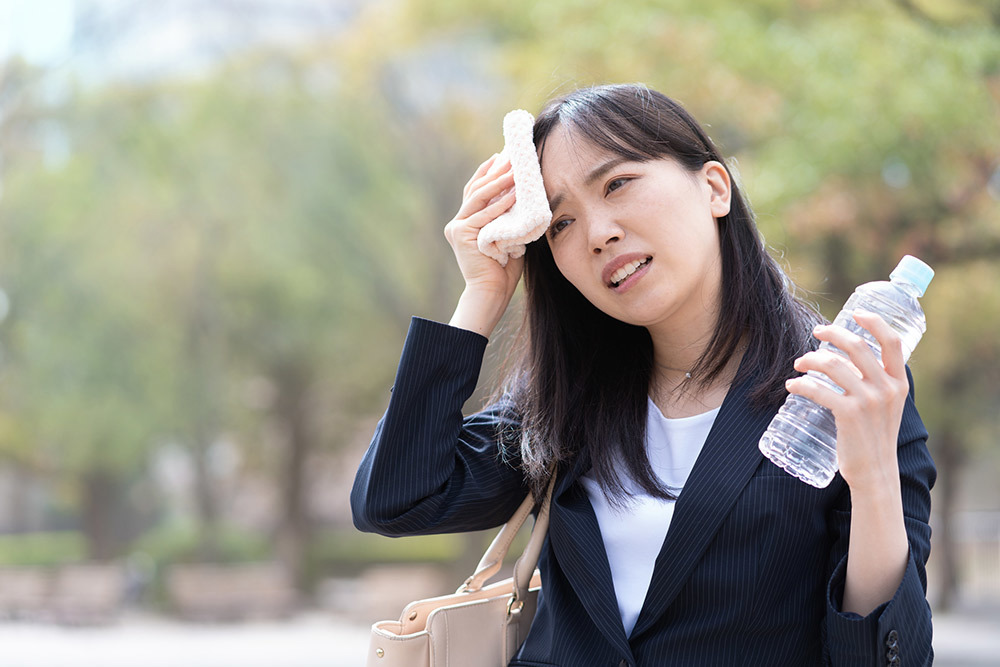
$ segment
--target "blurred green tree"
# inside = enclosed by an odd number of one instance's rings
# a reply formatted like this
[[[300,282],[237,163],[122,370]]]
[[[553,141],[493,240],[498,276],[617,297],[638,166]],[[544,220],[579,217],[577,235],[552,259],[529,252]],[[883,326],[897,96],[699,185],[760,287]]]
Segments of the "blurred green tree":
[[[129,518],[129,505],[121,500],[144,465],[146,454],[168,422],[170,405],[161,388],[171,377],[169,332],[162,327],[155,309],[155,275],[142,259],[150,250],[134,220],[145,207],[126,171],[114,173],[119,165],[100,152],[54,157],[29,141],[19,149],[3,144],[7,165],[0,211],[3,264],[0,281],[12,304],[4,329],[2,450],[24,467],[69,483],[78,501],[90,558],[105,559],[116,555],[128,535],[118,525]],[[23,115],[21,135],[36,136],[40,142],[70,140],[71,134],[62,110],[39,104]]]
[[[56,107],[43,109],[46,120],[66,139],[67,156],[57,163],[8,156],[9,176],[0,206],[0,243],[5,261],[0,278],[16,306],[6,326],[5,403],[0,410],[0,449],[67,479],[93,479],[109,502],[94,514],[106,522],[125,485],[111,475],[143,471],[157,445],[172,440],[187,446],[195,473],[195,504],[202,528],[203,558],[213,558],[222,498],[212,473],[213,445],[227,434],[237,433],[245,461],[273,478],[280,491],[280,517],[275,527],[277,550],[298,576],[311,527],[306,499],[310,463],[317,448],[340,446],[354,430],[353,424],[377,410],[392,379],[384,350],[397,348],[410,313],[441,300],[447,264],[438,260],[445,243],[428,243],[422,211],[436,208],[437,189],[423,187],[454,154],[441,144],[430,158],[397,127],[393,109],[355,98],[330,80],[332,63],[316,56],[261,52],[223,66],[200,81],[160,81],[75,92]],[[108,544],[86,524],[97,557],[114,555],[121,546]]]

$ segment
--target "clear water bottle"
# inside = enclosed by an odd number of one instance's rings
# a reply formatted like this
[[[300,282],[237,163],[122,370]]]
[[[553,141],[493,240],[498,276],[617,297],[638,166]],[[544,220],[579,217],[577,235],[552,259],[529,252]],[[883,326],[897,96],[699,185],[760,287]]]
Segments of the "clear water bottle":
[[[827,487],[838,469],[835,420],[832,411],[802,396],[790,394],[760,440],[759,448],[771,461],[791,474],[816,487]],[[926,329],[925,318],[917,298],[922,297],[934,274],[929,266],[917,258],[906,255],[890,275],[890,282],[880,281],[864,284],[857,288],[833,323],[849,330],[866,340],[879,360],[881,356],[880,345],[872,335],[854,321],[853,312],[858,309],[877,313],[901,336],[904,360],[908,359]],[[826,384],[839,393],[844,392],[823,373],[810,371],[809,376]],[[824,341],[820,346],[846,356],[844,352]]]

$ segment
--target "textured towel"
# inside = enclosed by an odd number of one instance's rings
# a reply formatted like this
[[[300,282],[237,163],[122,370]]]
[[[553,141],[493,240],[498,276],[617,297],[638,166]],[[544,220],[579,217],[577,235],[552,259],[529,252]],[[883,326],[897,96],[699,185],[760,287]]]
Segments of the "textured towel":
[[[533,116],[525,110],[515,110],[508,113],[503,120],[503,131],[506,145],[494,164],[501,165],[505,158],[510,160],[513,172],[515,193],[515,203],[509,210],[484,226],[478,234],[478,246],[481,252],[497,260],[502,266],[506,266],[508,259],[521,257],[525,251],[525,245],[540,238],[549,226],[552,216],[545,193],[539,164],[533,140]]]

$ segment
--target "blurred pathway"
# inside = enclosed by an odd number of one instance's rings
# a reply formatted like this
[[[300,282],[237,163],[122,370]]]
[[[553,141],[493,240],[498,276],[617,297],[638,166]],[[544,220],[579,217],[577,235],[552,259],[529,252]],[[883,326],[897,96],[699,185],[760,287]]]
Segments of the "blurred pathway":
[[[263,622],[234,625],[191,625],[149,616],[129,616],[116,625],[105,628],[67,628],[55,626],[15,623],[0,624],[0,665],[7,667],[363,667],[367,647],[368,627],[333,619],[329,614],[303,615],[287,623]],[[1000,665],[1000,612],[935,616],[935,667],[986,667]]]
[[[0,665],[6,667],[363,667],[368,643],[368,628],[332,620],[329,615],[299,616],[290,622],[251,622],[235,625],[194,625],[151,617],[127,617],[117,624],[103,628],[76,628],[14,623],[0,624]]]
[[[993,609],[988,611],[966,612],[945,615],[939,614],[934,615],[934,627],[935,667],[995,667],[1000,664],[1000,609]]]

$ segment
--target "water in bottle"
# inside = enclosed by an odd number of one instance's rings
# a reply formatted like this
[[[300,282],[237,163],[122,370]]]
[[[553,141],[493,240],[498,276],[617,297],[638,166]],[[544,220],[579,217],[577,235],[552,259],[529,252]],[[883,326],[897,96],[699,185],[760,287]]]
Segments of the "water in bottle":
[[[771,461],[791,474],[816,487],[827,487],[838,469],[836,449],[836,429],[834,416],[830,410],[802,396],[790,394],[760,440],[759,448]],[[926,328],[924,316],[918,300],[924,293],[933,276],[933,270],[919,259],[906,255],[890,275],[890,280],[867,283],[857,288],[833,323],[854,332],[866,341],[880,361],[880,345],[872,335],[854,321],[853,312],[859,309],[879,314],[901,337],[904,360],[908,359]],[[844,392],[823,373],[810,370],[809,375],[840,393]],[[824,341],[820,346],[846,356],[841,350]]]

